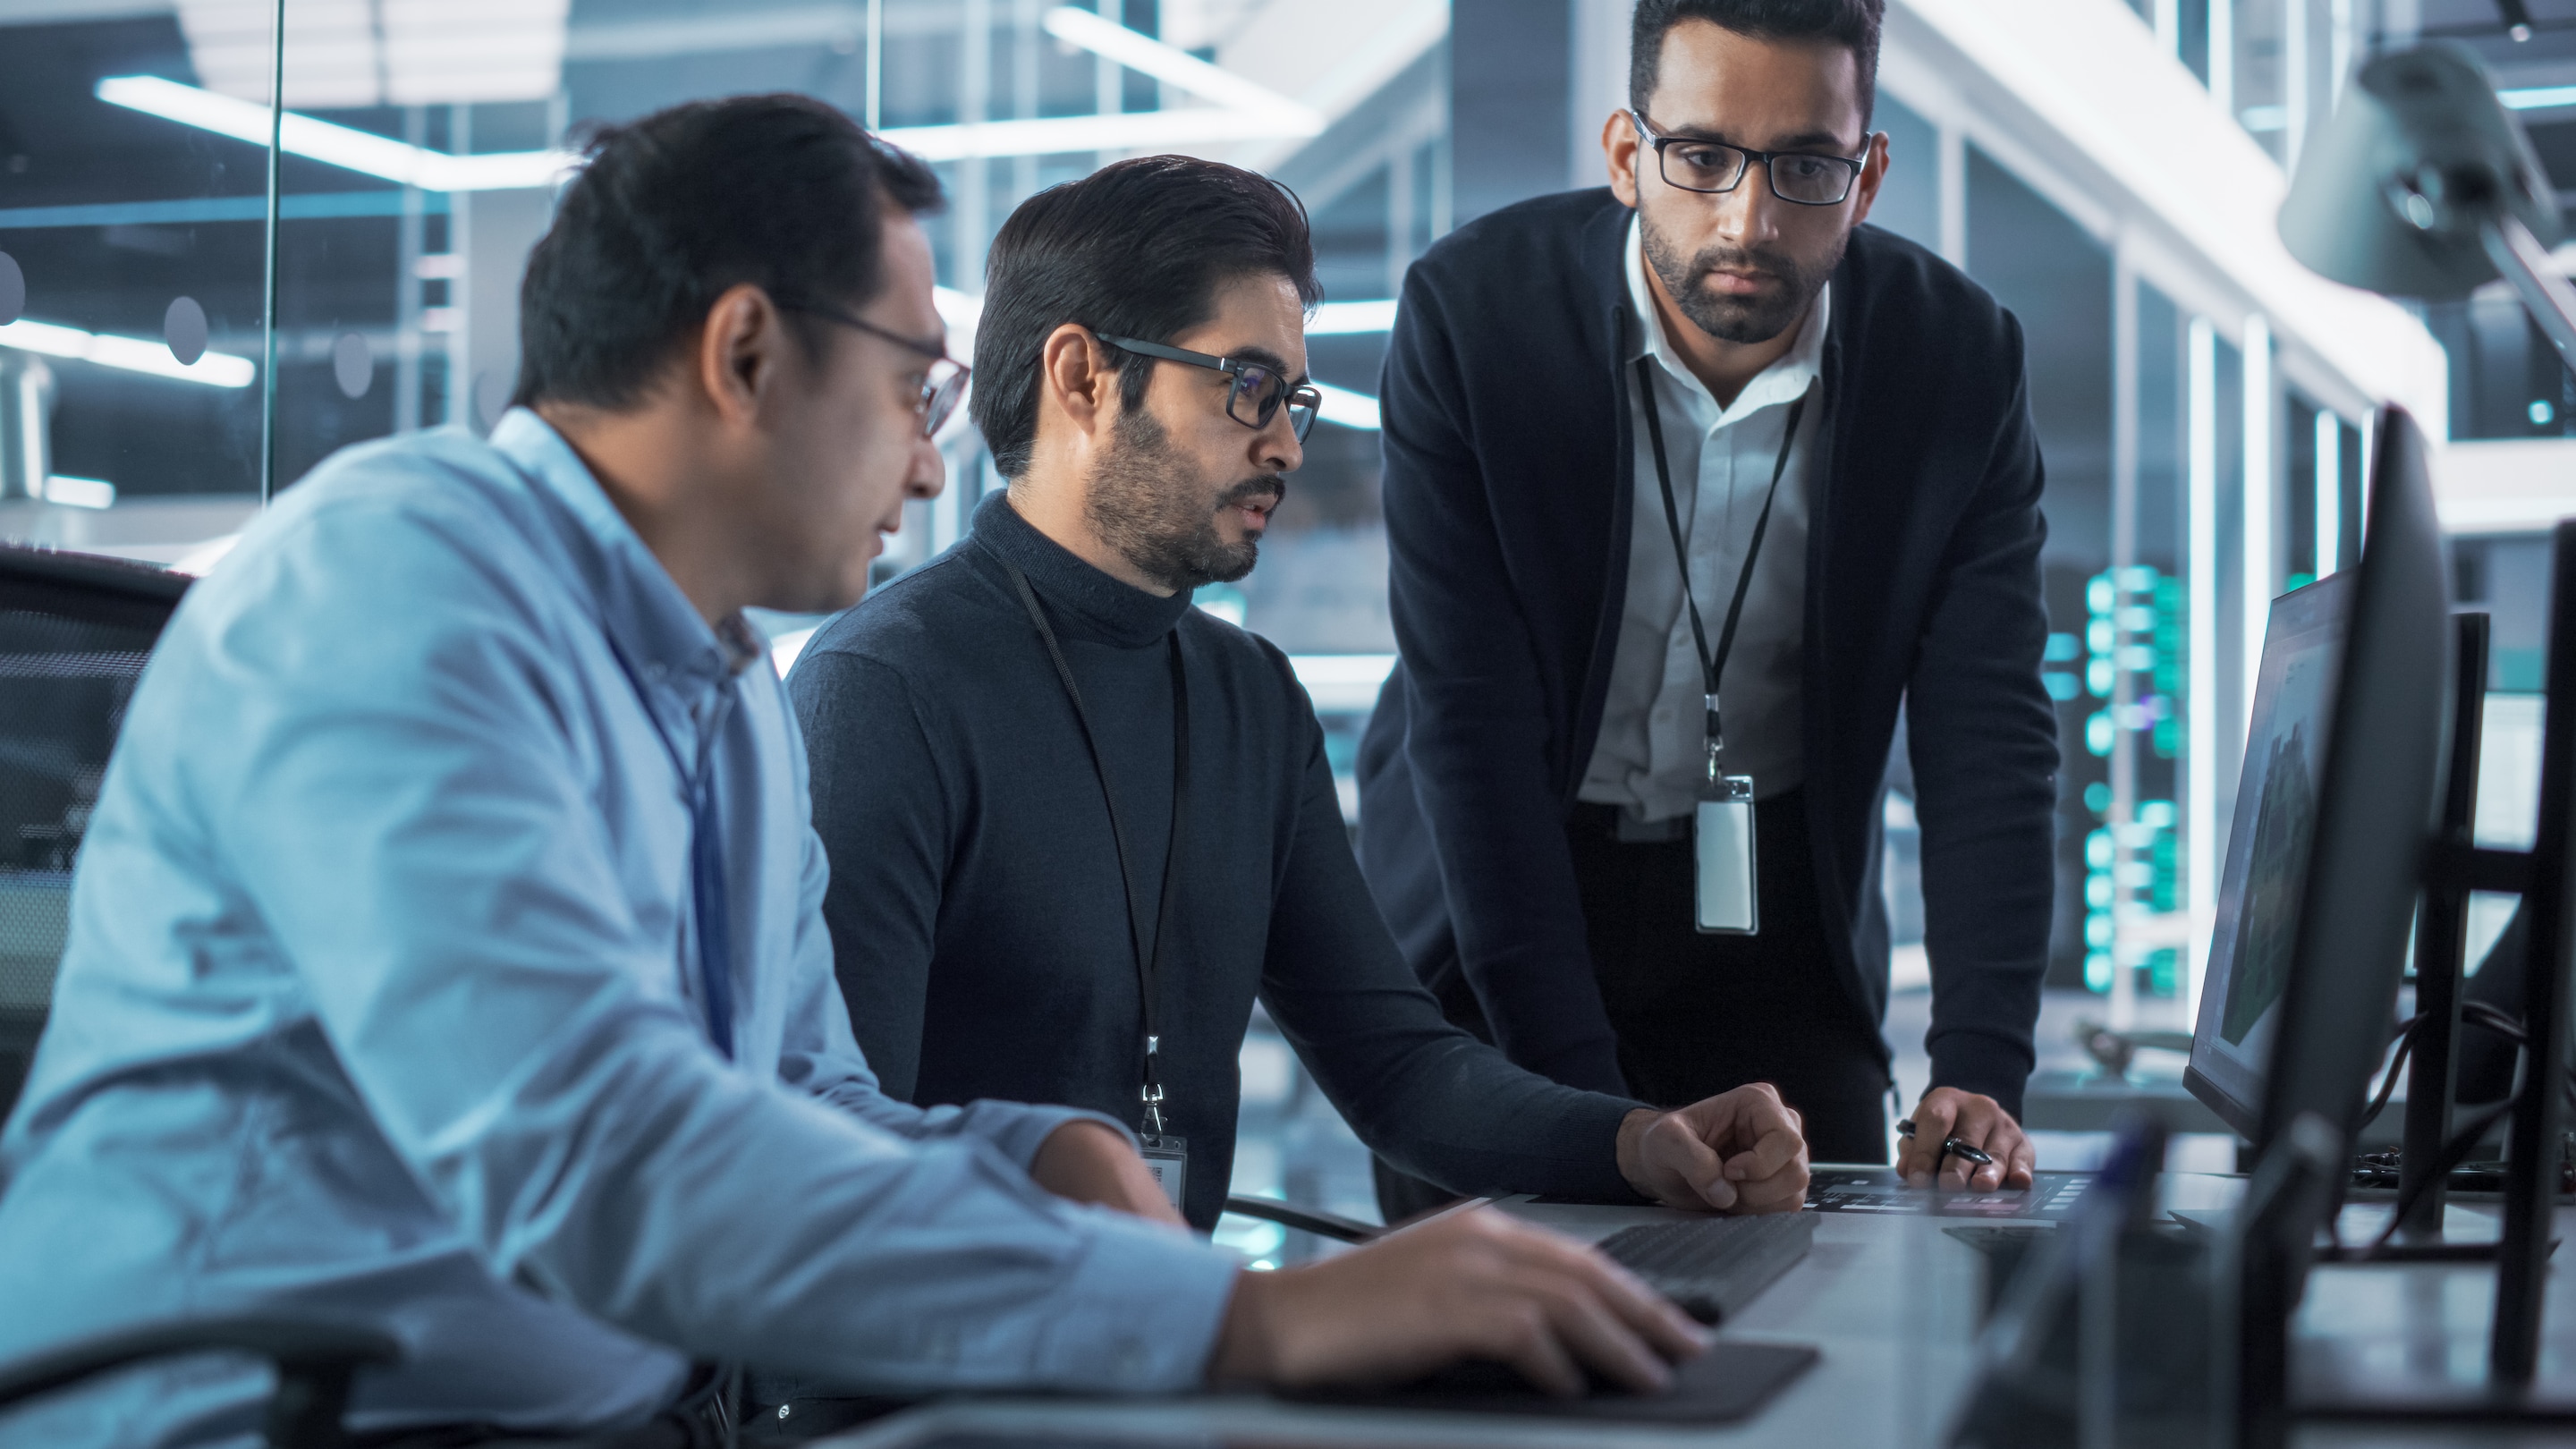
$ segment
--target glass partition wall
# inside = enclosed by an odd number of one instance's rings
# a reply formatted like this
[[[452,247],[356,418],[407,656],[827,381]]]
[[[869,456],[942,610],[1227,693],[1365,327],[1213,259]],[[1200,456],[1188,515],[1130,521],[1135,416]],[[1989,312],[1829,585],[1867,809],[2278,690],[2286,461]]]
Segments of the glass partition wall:
[[[1255,574],[1198,600],[1286,649],[1316,702],[1351,809],[1350,757],[1393,653],[1378,489],[1375,381],[1404,268],[1451,225],[1448,7],[1436,0],[876,0],[821,7],[780,0],[462,0],[434,10],[290,0],[170,0],[96,15],[72,4],[0,10],[0,533],[203,571],[260,504],[339,446],[424,427],[489,428],[514,382],[518,274],[583,129],[702,96],[795,89],[835,103],[936,164],[950,203],[930,224],[954,348],[970,349],[988,238],[1019,200],[1125,154],[1182,149],[1266,170],[1312,210],[1328,298],[1309,332],[1327,410]],[[2089,178],[1956,91],[1890,65],[1878,106],[1895,162],[1872,219],[1960,264],[2020,317],[2048,478],[2046,684],[2058,704],[2063,759],[2051,986],[2099,993],[2114,1025],[2183,1021],[2212,907],[2251,674],[2269,599],[2357,556],[2365,402],[2240,295],[2159,245]],[[2409,35],[2395,0],[2132,0],[2139,24],[2284,163],[2359,54]],[[1238,1185],[1367,1215],[1366,1165],[1276,1038],[1259,1032],[1245,1057],[1246,1143]],[[2576,396],[2540,386],[2523,331],[2484,323],[2472,303],[2449,326],[2456,378],[2495,380],[2452,411],[2465,433],[2558,436]],[[963,415],[947,436],[948,490],[911,510],[881,569],[910,569],[953,544],[996,476]],[[1908,778],[1900,750],[1885,825],[1900,988],[1925,979]],[[768,618],[782,667],[815,620]]]
[[[1255,575],[1198,601],[1288,649],[1320,711],[1345,787],[1357,739],[1393,656],[1377,488],[1376,377],[1398,283],[1411,260],[1449,227],[1445,2],[1419,0],[860,0],[825,8],[779,0],[459,0],[441,7],[363,6],[320,0],[153,0],[100,13],[72,3],[0,8],[0,450],[0,536],[207,571],[258,509],[340,447],[426,427],[490,428],[515,384],[519,274],[586,130],[694,99],[765,90],[824,98],[935,165],[948,202],[929,222],[952,351],[971,353],[988,239],[1023,198],[1125,155],[1181,150],[1266,170],[1296,190],[1312,212],[1329,303],[1315,319],[1311,364],[1329,399]],[[1245,1135],[1235,1185],[1363,1217],[1374,1211],[1365,1155],[1268,1024],[1258,1020],[1244,1056]],[[944,437],[950,482],[937,500],[912,504],[879,573],[912,569],[958,541],[980,496],[1001,484],[963,412]],[[1229,1218],[1229,1239],[1259,1255],[1301,1256],[1317,1244]],[[817,619],[762,617],[782,669]]]

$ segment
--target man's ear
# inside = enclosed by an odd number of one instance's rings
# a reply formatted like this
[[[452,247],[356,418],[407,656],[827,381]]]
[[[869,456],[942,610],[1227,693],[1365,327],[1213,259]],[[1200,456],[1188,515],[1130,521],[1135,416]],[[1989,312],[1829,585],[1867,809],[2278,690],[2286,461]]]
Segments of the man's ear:
[[[1088,330],[1070,322],[1059,327],[1046,338],[1041,350],[1040,415],[1054,409],[1079,433],[1093,437],[1112,424],[1119,407],[1115,396],[1118,376],[1108,368],[1107,348]]]
[[[775,386],[780,362],[779,351],[786,343],[783,313],[761,287],[743,282],[725,290],[710,307],[696,347],[694,374],[700,389],[719,418],[729,423],[748,424],[758,411],[763,393]]]
[[[1619,201],[1633,210],[1639,205],[1637,166],[1643,147],[1633,121],[1626,111],[1617,111],[1605,121],[1602,139],[1610,187]]]
[[[1887,133],[1879,132],[1871,137],[1863,168],[1856,184],[1858,196],[1852,224],[1856,226],[1867,220],[1890,163],[1890,145]]]

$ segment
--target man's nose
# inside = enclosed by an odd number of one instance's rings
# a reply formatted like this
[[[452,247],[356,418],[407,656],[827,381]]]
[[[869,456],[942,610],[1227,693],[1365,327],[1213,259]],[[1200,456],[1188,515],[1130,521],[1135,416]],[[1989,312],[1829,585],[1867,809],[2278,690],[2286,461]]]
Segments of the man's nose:
[[[1783,205],[1771,192],[1767,165],[1758,161],[1749,163],[1741,180],[1732,190],[1709,198],[1717,204],[1717,229],[1723,235],[1738,242],[1766,240],[1777,233],[1778,209]]]
[[[1255,441],[1255,466],[1264,471],[1282,473],[1293,472],[1302,465],[1303,451],[1289,409],[1283,406],[1270,425],[1257,433]]]
[[[916,442],[905,484],[905,496],[925,500],[934,498],[943,491],[946,483],[946,458],[932,438],[922,437]]]

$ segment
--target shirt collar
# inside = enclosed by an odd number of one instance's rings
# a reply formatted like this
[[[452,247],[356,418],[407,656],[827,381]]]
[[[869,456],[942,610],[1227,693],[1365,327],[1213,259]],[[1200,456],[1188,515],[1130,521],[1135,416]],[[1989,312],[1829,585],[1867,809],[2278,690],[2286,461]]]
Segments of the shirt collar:
[[[1641,217],[1632,216],[1623,258],[1630,304],[1640,322],[1640,344],[1632,346],[1624,362],[1631,364],[1640,357],[1650,357],[1690,394],[1693,405],[1704,410],[1711,426],[1734,422],[1763,408],[1792,402],[1807,394],[1819,375],[1831,301],[1830,281],[1820,290],[1789,351],[1752,379],[1729,407],[1722,408],[1670,345],[1648,287],[1643,254]]]
[[[996,558],[1018,566],[1057,616],[1052,622],[1065,633],[1131,649],[1159,643],[1185,617],[1194,600],[1191,591],[1181,590],[1169,596],[1157,595],[1124,582],[1091,565],[1029,523],[1010,504],[1005,490],[985,496],[973,516],[971,538]]]
[[[513,407],[494,428],[487,442],[534,484],[532,491],[552,504],[557,536],[595,601],[603,626],[632,663],[656,681],[714,683],[737,676],[763,653],[756,634],[739,613],[711,628],[611,501],[577,453],[561,435],[532,411]]]

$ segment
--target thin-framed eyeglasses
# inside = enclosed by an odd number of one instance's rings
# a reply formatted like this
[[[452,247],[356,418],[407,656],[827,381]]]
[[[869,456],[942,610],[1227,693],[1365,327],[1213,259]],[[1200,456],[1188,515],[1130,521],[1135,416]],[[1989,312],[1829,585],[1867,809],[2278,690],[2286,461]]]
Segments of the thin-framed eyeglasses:
[[[1102,343],[1146,356],[1214,370],[1230,375],[1232,382],[1225,405],[1228,416],[1242,425],[1259,430],[1267,427],[1283,407],[1287,408],[1295,437],[1302,443],[1316,419],[1322,400],[1320,391],[1307,383],[1291,384],[1275,366],[1257,361],[1223,357],[1131,338],[1098,334]]]
[[[781,309],[811,315],[884,339],[932,362],[913,407],[922,421],[924,437],[933,437],[953,414],[967,390],[972,368],[948,355],[943,344],[910,337],[819,303],[781,302]]]
[[[1866,133],[1862,141],[1863,155],[1857,158],[1821,153],[1760,151],[1702,137],[1669,135],[1658,132],[1639,111],[1628,112],[1642,141],[1656,152],[1661,179],[1679,189],[1712,194],[1730,193],[1740,185],[1747,171],[1757,163],[1764,168],[1772,194],[1782,201],[1805,206],[1833,206],[1845,200],[1865,167],[1869,145],[1876,133]]]

